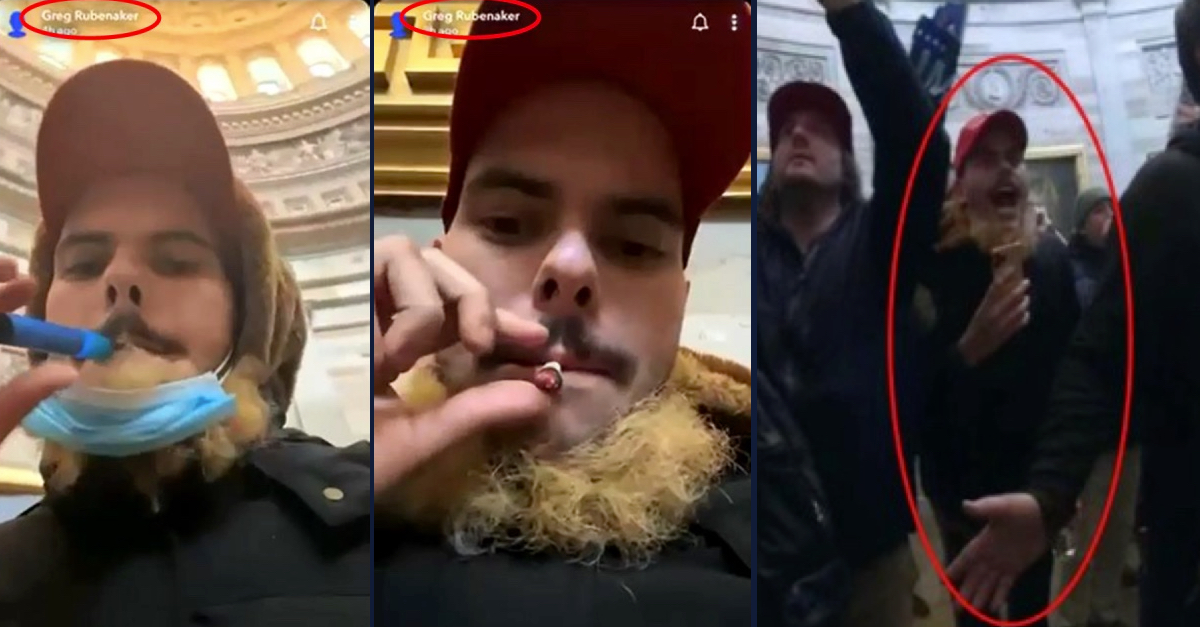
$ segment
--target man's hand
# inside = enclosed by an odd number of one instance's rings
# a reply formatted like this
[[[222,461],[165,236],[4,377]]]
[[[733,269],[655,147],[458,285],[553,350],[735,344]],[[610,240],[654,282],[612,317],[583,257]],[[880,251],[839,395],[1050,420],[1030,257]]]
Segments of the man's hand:
[[[947,574],[956,584],[964,598],[973,606],[982,610],[998,611],[1003,606],[1016,579],[1050,548],[1040,507],[1034,497],[1023,492],[988,497],[964,504],[964,511],[970,517],[985,524],[984,530],[971,540],[948,567]]]
[[[0,389],[0,443],[4,440],[38,404],[60,390],[72,384],[78,377],[77,371],[69,365],[61,363],[46,363],[19,375]],[[35,292],[35,284],[30,278],[19,274],[16,262],[7,258],[0,258],[0,312],[11,312],[26,306]]]
[[[854,5],[858,4],[863,0],[818,0],[827,13],[833,13],[847,8]]]
[[[998,273],[986,293],[958,344],[958,349],[967,365],[975,366],[991,355],[1028,324],[1030,320],[1029,280],[1023,277],[1019,271],[1011,269]]]
[[[375,242],[374,287],[374,371],[377,381],[387,386],[423,357],[458,343],[476,355],[490,352],[498,340],[539,348],[547,339],[547,328],[494,307],[486,288],[439,249],[421,249],[404,237],[393,237]],[[437,408],[419,414],[401,398],[377,398],[374,410],[374,472],[376,489],[386,488],[441,451],[470,434],[492,426],[522,423],[544,415],[551,403],[546,395],[527,381],[500,381],[461,392]]]

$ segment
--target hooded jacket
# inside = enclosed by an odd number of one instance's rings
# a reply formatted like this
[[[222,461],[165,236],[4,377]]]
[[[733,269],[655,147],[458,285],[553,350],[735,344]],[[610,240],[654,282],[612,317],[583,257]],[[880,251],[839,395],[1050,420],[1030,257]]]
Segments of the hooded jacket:
[[[1143,450],[1141,495],[1143,523],[1147,530],[1142,591],[1143,624],[1149,627],[1182,627],[1200,624],[1197,589],[1200,566],[1200,394],[1200,324],[1200,257],[1200,194],[1196,194],[1196,181],[1200,180],[1200,134],[1193,126],[1176,135],[1165,152],[1145,163],[1121,198],[1133,291],[1135,349],[1130,430],[1139,434]],[[1125,398],[1127,328],[1125,282],[1121,263],[1107,266],[1091,306],[1085,313],[1057,374],[1049,419],[1039,438],[1028,487],[1039,501],[1049,531],[1056,531],[1072,517],[1075,502],[1101,453],[1118,445]]]
[[[422,538],[401,531],[378,529],[376,535],[375,624],[384,627],[526,627],[548,625],[559,627],[668,627],[719,627],[747,625],[751,611],[751,482],[749,474],[751,390],[749,370],[730,361],[681,349],[671,383],[689,397],[698,411],[733,436],[739,462],[697,508],[687,536],[669,546],[644,568],[613,568],[574,561],[551,555],[500,552],[469,557],[458,556],[439,540]]]
[[[204,479],[195,467],[170,480],[156,508],[124,482],[117,484],[85,472],[66,493],[53,493],[19,518],[0,525],[0,626],[55,627],[206,624],[233,627],[286,624],[292,627],[369,624],[370,447],[365,443],[343,450],[295,431],[281,430],[291,398],[306,336],[303,306],[296,281],[275,247],[267,220],[249,190],[239,184],[234,221],[220,224],[222,262],[234,289],[238,325],[233,350],[234,362],[248,357],[261,365],[259,387],[272,412],[274,428],[264,441],[249,448],[229,471],[216,480]],[[59,232],[43,223],[36,234],[30,268],[39,288],[28,309],[33,316],[43,317]]]
[[[1083,233],[1084,226],[1095,208],[1102,202],[1111,200],[1107,190],[1103,188],[1091,188],[1080,194],[1075,203],[1074,231],[1068,243],[1075,279],[1076,292],[1081,305],[1086,306],[1091,302],[1103,268],[1108,258],[1106,247],[1093,245]]]

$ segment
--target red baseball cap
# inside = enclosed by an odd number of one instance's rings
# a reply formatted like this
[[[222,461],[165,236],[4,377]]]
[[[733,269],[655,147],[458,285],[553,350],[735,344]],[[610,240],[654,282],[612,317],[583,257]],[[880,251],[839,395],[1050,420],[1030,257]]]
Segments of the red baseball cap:
[[[38,134],[36,149],[37,188],[43,222],[52,234],[60,231],[67,212],[95,182],[136,174],[163,176],[183,183],[205,206],[219,211],[234,210],[234,175],[228,150],[218,123],[206,101],[185,79],[166,67],[142,60],[117,60],[93,65],[76,72],[59,86],[47,104]]]
[[[768,106],[769,143],[773,150],[777,144],[784,124],[790,116],[803,111],[812,111],[819,114],[835,127],[836,134],[845,149],[852,150],[852,117],[844,99],[834,90],[820,83],[801,81],[796,81],[781,86],[771,95]]]
[[[954,167],[956,173],[961,173],[967,159],[979,140],[989,132],[995,130],[1009,134],[1017,138],[1024,152],[1028,144],[1028,132],[1022,118],[1016,113],[1010,110],[997,110],[997,111],[977,114],[967,121],[960,131],[954,154]]]
[[[581,79],[611,82],[647,104],[656,113],[673,140],[682,182],[686,261],[696,229],[705,211],[715,204],[748,161],[754,139],[744,123],[753,118],[752,26],[748,4],[742,0],[705,0],[685,3],[677,0],[643,0],[636,2],[584,0],[558,0],[536,3],[543,20],[530,31],[509,37],[471,42],[465,46],[457,76],[450,125],[451,160],[448,186],[442,208],[444,227],[449,228],[458,207],[467,164],[499,114],[515,100],[539,88],[561,82]],[[484,0],[476,11],[480,15],[505,13],[518,19],[475,20],[471,34],[476,36],[516,31],[535,22],[534,12],[513,3]]]

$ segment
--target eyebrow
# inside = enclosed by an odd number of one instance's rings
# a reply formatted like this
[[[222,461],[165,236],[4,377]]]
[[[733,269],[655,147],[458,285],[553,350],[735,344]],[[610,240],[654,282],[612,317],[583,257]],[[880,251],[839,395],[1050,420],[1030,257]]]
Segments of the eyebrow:
[[[647,217],[657,220],[674,229],[680,229],[684,227],[682,215],[669,200],[655,197],[620,196],[609,199],[607,203],[618,217]]]
[[[512,169],[500,167],[487,168],[468,183],[466,188],[474,192],[507,189],[538,199],[551,200],[557,195],[557,188],[555,184]],[[648,196],[614,196],[604,200],[604,205],[609,208],[619,217],[648,217],[659,221],[672,228],[682,229],[684,225],[682,217],[673,203],[663,198]]]
[[[215,250],[213,244],[206,239],[190,231],[184,230],[170,230],[155,232],[151,237],[152,244],[160,245],[178,243],[186,243],[211,250]]]
[[[113,236],[109,233],[97,231],[83,231],[63,235],[56,248],[60,251],[74,247],[92,245],[111,246],[113,242]]]
[[[534,198],[543,199],[552,199],[556,194],[556,187],[551,183],[514,170],[498,167],[493,167],[485,170],[470,181],[466,188],[475,192],[495,190],[512,190]]]

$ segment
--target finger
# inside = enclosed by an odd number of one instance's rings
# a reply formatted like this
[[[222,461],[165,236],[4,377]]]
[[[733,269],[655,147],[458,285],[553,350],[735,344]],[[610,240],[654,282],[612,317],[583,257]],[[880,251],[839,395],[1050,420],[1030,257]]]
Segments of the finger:
[[[376,252],[376,289],[386,290],[396,307],[396,312],[387,320],[388,312],[377,312],[383,341],[385,367],[398,373],[406,371],[421,357],[432,353],[441,348],[438,343],[445,318],[444,305],[434,278],[422,259],[420,251],[407,239],[387,240],[387,246]],[[377,284],[381,279],[386,283],[382,286]]]
[[[0,312],[11,312],[27,305],[32,298],[36,290],[36,283],[28,277],[21,277],[4,282],[0,282]]]
[[[975,568],[975,547],[978,540],[977,538],[969,542],[959,554],[954,558],[946,569],[946,574],[949,579],[957,584],[961,584],[964,580]]]
[[[374,484],[376,489],[385,489],[440,452],[471,434],[493,427],[521,424],[544,416],[551,406],[550,398],[528,382],[507,380],[469,389],[451,398],[435,410],[416,416],[376,416],[374,435]]]
[[[1007,601],[1011,588],[1015,580],[1011,575],[1002,575],[998,577],[996,587],[989,605],[994,613],[999,613]]]
[[[999,574],[992,569],[984,570],[980,578],[973,597],[972,604],[980,611],[990,615],[995,614],[996,609],[992,604],[999,578]]]
[[[19,267],[15,259],[7,257],[0,257],[0,283],[11,281],[19,276]]]
[[[528,346],[542,346],[548,339],[548,329],[540,323],[523,318],[506,310],[496,309],[497,329],[499,338],[507,342]]]
[[[16,426],[40,403],[58,391],[74,383],[78,377],[78,371],[69,365],[61,362],[51,362],[33,368],[19,375],[0,389],[0,441],[7,437]]]
[[[968,573],[960,586],[960,593],[969,604],[977,609],[982,607],[979,601],[979,590],[987,576],[988,571],[984,568],[980,567],[975,567]]]
[[[495,311],[488,292],[485,287],[468,272],[438,249],[427,249],[420,252],[433,277],[439,291],[445,301],[453,306],[457,315],[458,338],[467,349],[476,355],[491,351],[495,341],[497,321]]]
[[[998,289],[997,298],[995,302],[995,307],[997,311],[1005,312],[1019,306],[1029,299],[1029,282],[1027,278],[1009,285],[1002,286]]]

